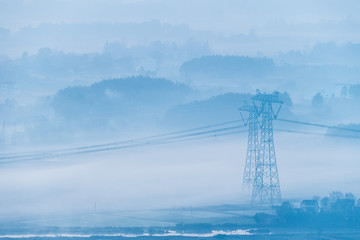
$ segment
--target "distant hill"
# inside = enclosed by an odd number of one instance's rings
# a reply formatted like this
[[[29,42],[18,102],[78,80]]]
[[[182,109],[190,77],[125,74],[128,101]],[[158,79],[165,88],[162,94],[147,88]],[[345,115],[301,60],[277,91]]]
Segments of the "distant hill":
[[[311,49],[307,51],[290,51],[285,53],[281,53],[274,57],[275,61],[280,64],[301,65],[338,65],[359,66],[360,62],[360,43],[353,43],[349,42],[345,44],[340,45],[330,42],[327,43],[318,43]]]
[[[204,56],[200,58],[196,58],[183,63],[180,69],[180,73],[184,76],[198,76],[221,77],[230,77],[247,76],[251,76],[256,77],[265,75],[271,72],[275,69],[275,65],[272,59],[264,58],[254,58],[243,56],[224,56],[216,55],[214,56]]]
[[[179,105],[172,108],[165,114],[165,119],[166,124],[172,126],[191,127],[228,121],[239,119],[240,121],[241,117],[238,108],[242,106],[245,101],[250,101],[250,98],[254,95],[239,93],[226,93],[226,94],[215,96],[206,100],[196,101],[186,104]],[[280,113],[283,114],[289,114],[292,103],[291,99],[287,93],[280,93],[280,98],[284,101],[284,105]]]
[[[52,106],[57,116],[62,117],[65,121],[72,122],[76,122],[83,127],[87,124],[91,127],[97,127],[108,123],[112,121],[121,122],[126,125],[141,122],[153,121],[158,118],[167,110],[173,106],[187,102],[189,97],[194,91],[186,85],[175,83],[165,79],[139,76],[126,78],[106,80],[87,86],[83,86],[69,87],[59,91],[55,96],[52,102]]]

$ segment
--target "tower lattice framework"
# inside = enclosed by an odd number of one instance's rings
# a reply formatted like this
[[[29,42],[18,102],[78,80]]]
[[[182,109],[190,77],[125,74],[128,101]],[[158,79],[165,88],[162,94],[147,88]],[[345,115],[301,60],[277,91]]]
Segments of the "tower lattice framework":
[[[248,125],[248,138],[246,158],[244,171],[243,178],[243,184],[247,189],[251,189],[253,185],[255,177],[255,168],[256,160],[258,155],[259,147],[259,125],[257,113],[255,107],[251,105],[247,105],[239,109],[241,114],[241,110],[242,111],[248,112],[248,117],[247,121],[243,118],[245,125]]]
[[[277,92],[270,94],[266,94],[258,92],[254,97],[252,97],[254,112],[249,111],[248,125],[249,129],[247,155],[245,165],[244,176],[243,180],[245,184],[252,185],[252,202],[259,204],[276,204],[281,202],[281,196],[280,185],[273,135],[273,121],[277,116],[281,108],[283,102],[280,100]],[[276,113],[273,111],[273,103],[279,104],[279,107]],[[260,129],[260,139],[259,136],[259,131]]]

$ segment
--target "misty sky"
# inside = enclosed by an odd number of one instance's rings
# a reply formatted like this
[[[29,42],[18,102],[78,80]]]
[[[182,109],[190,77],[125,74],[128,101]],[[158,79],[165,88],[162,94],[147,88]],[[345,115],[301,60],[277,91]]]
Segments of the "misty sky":
[[[56,0],[52,1],[42,0],[33,1],[25,0],[17,0],[11,1],[1,0],[0,17],[1,26],[13,30],[30,25],[34,26],[44,23],[80,23],[103,22],[136,22],[149,21],[157,19],[172,24],[187,24],[195,29],[216,31],[228,33],[242,33],[276,23],[281,22],[285,24],[301,24],[332,23],[350,20],[357,24],[360,19],[358,12],[360,8],[360,1],[352,0],[339,1],[331,0],[326,2],[319,0],[272,1],[260,0],[252,1],[236,0],[218,1],[214,0],[180,1],[153,0],[149,1],[141,0],[110,0],[98,1],[94,0],[84,1]]]
[[[219,1],[208,0],[190,1],[168,1],[164,0],[142,1],[117,1],[113,0],[97,1],[93,0],[87,1],[52,1],[40,0],[36,1],[17,0],[13,1],[0,1],[0,27],[10,30],[13,34],[25,27],[37,28],[43,24],[52,24],[135,23],[154,21],[159,21],[164,24],[186,27],[193,31],[188,38],[194,38],[202,32],[209,32],[227,37],[241,35],[259,36],[264,40],[254,46],[234,46],[221,40],[222,44],[214,42],[212,48],[219,53],[256,53],[257,51],[275,54],[278,50],[306,49],[318,42],[329,42],[346,43],[360,40],[359,31],[360,21],[358,12],[360,8],[360,2],[355,0],[339,1],[313,1],[309,0],[305,1],[267,1],[263,0],[249,1],[237,1],[233,0]],[[112,39],[107,39],[95,45],[73,43],[72,47],[67,49],[62,45],[53,44],[57,49],[75,52],[88,52],[101,50],[106,41],[112,41]],[[32,40],[23,37],[17,44],[20,50]],[[97,38],[104,33],[94,31],[93,35]],[[29,51],[30,47],[23,50]],[[6,51],[11,56],[12,52]],[[20,51],[15,54],[21,55]],[[243,48],[248,48],[246,52]]]

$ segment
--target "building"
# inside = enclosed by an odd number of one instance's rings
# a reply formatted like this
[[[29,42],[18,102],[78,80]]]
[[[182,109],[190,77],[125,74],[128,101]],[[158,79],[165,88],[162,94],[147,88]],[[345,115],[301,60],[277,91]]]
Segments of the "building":
[[[300,208],[303,212],[312,213],[318,213],[320,210],[320,208],[317,200],[303,200],[301,203]]]

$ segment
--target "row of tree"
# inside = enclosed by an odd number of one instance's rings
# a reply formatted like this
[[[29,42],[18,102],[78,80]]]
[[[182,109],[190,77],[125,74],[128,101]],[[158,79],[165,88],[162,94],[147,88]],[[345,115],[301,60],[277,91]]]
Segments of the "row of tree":
[[[295,207],[290,201],[284,201],[280,206],[275,208],[275,214],[259,213],[255,214],[255,220],[259,225],[278,226],[307,227],[323,228],[330,227],[332,228],[337,227],[356,227],[360,226],[360,198],[357,199],[355,195],[351,193],[344,194],[338,191],[333,191],[328,196],[321,198],[317,196],[310,200],[302,200],[300,207]]]

